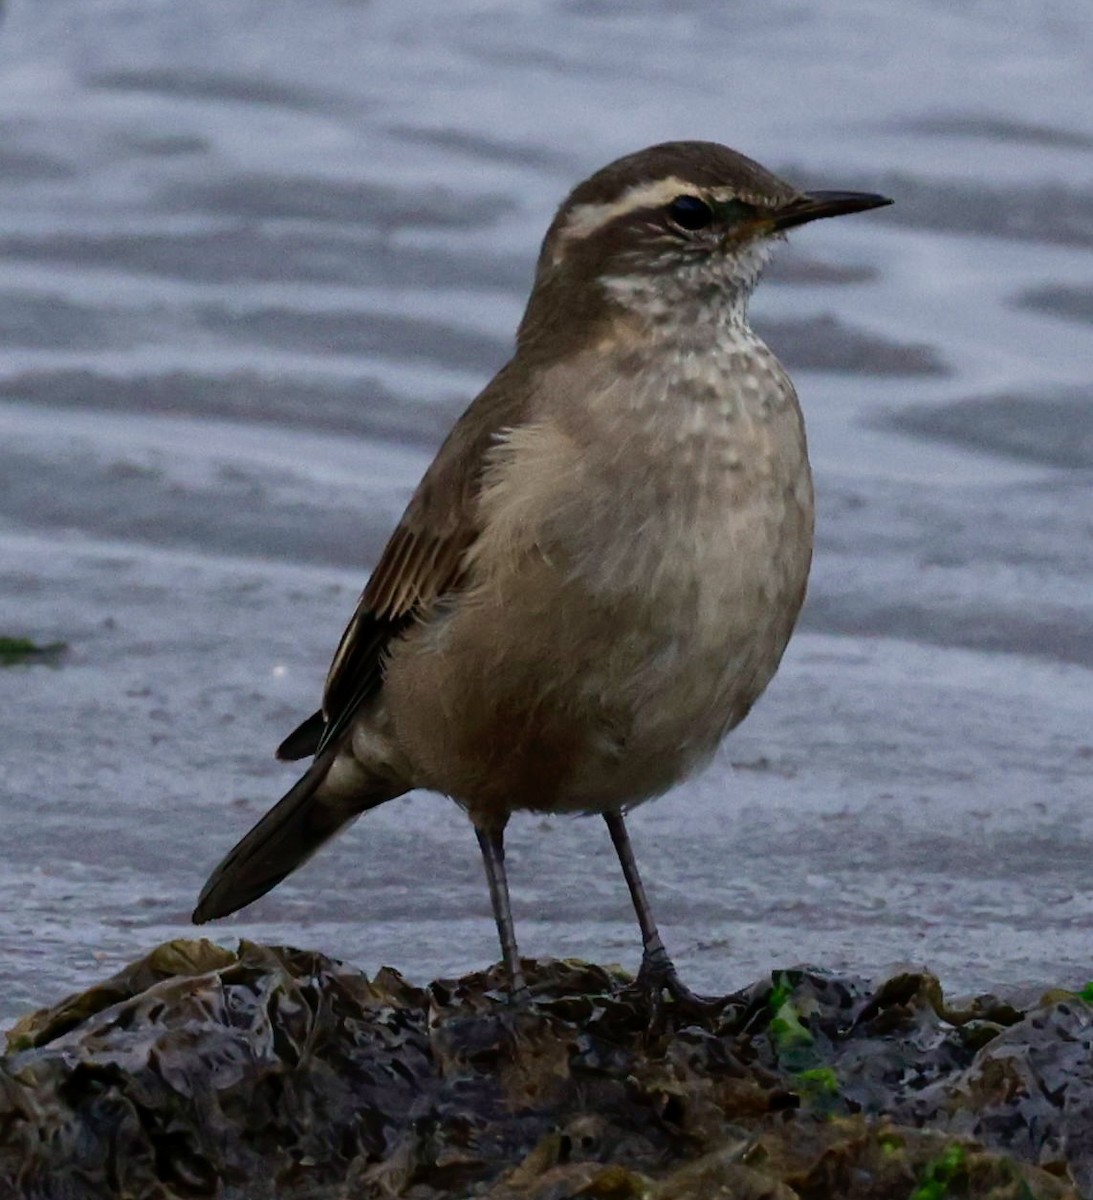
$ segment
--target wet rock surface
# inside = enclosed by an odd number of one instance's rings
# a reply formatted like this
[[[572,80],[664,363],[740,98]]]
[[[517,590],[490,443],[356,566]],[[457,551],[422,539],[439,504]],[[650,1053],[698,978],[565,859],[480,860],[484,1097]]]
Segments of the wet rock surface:
[[[924,438],[981,451],[997,453],[1019,461],[1058,468],[1084,470],[1093,468],[1093,399],[1088,388],[1061,390],[1051,395],[1007,394],[961,398],[945,405],[910,405],[876,422]]]
[[[236,952],[199,940],[164,944],[106,982],[19,1022],[8,1034],[8,1053],[0,1062],[0,1195],[27,1197],[354,1197],[631,1198],[756,1200],[981,1197],[1043,1200],[1093,1195],[1093,1007],[1076,993],[949,1002],[932,975],[908,972],[878,985],[805,967],[781,971],[726,1000],[719,1014],[695,1025],[667,1006],[651,1029],[647,1002],[619,973],[578,961],[526,962],[534,1001],[515,1011],[507,1005],[497,970],[417,987],[389,968],[372,978],[315,952],[242,943]]]
[[[706,774],[634,814],[633,836],[663,932],[690,986],[738,988],[774,964],[807,959],[881,979],[899,962],[925,962],[959,992],[1041,980],[1084,986],[1093,929],[1088,867],[1093,641],[1088,299],[1093,272],[1088,0],[992,5],[680,2],[384,0],[53,0],[4,6],[0,61],[0,633],[19,643],[69,645],[54,669],[31,657],[1,671],[0,1023],[122,968],[133,950],[186,935],[195,892],[212,865],[292,781],[271,750],[318,702],[329,660],[372,566],[441,439],[511,346],[545,229],[573,183],[615,156],[672,136],[723,139],[804,186],[890,190],[892,209],[796,231],[776,255],[752,314],[792,373],[806,416],[820,512],[808,604],[775,683]],[[372,971],[389,961],[422,982],[488,960],[495,940],[473,834],[454,805],[418,794],[379,809],[231,927],[260,942],[313,944]],[[633,916],[619,872],[597,870],[606,835],[586,822],[523,818],[511,823],[512,888],[522,946],[530,952],[634,963]]]

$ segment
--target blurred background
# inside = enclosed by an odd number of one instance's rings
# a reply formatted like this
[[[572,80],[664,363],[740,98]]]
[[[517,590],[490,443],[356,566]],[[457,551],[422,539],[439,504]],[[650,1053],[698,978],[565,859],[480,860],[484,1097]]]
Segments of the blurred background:
[[[316,706],[328,660],[373,560],[447,426],[508,355],[541,235],[567,189],[610,158],[670,137],[722,140],[802,185],[886,191],[894,208],[798,231],[754,301],[754,321],[795,376],[808,422],[820,504],[816,566],[803,622],[772,688],[703,777],[636,813],[631,830],[667,943],[692,987],[726,990],[798,961],[875,976],[897,963],[927,964],[955,991],[1085,982],[1092,972],[1091,825],[1093,210],[1092,29],[1086,0],[723,3],[707,0],[13,0],[0,24],[0,634],[69,645],[59,663],[0,670],[0,1019],[94,982],[164,938],[188,935],[188,913],[210,867],[295,776],[271,757],[278,740]],[[418,981],[480,967],[498,956],[477,846],[464,816],[439,797],[415,796],[380,809],[257,906],[210,932],[319,948],[371,971],[388,962]],[[510,872],[522,951],[638,965],[639,936],[601,821],[516,818],[510,829]]]

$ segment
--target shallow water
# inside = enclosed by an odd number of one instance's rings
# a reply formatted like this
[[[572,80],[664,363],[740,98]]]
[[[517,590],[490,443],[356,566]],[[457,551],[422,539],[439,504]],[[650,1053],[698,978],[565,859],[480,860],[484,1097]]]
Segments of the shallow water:
[[[6,10],[0,43],[0,632],[70,643],[63,666],[0,671],[0,793],[7,847],[0,873],[0,1019],[54,999],[179,932],[210,865],[293,778],[270,754],[282,735],[315,706],[327,660],[375,556],[448,423],[506,356],[544,226],[571,183],[613,156],[670,136],[723,139],[804,184],[889,191],[895,208],[799,231],[755,299],[755,321],[793,371],[808,418],[820,509],[816,568],[802,624],[773,688],[706,774],[633,817],[634,840],[669,944],[695,987],[737,987],[773,966],[801,960],[871,974],[901,960],[928,964],[954,990],[1087,980],[1093,897],[1087,886],[1093,654],[1090,327],[1093,268],[1093,143],[1086,86],[1093,36],[1083,0],[959,8],[915,0],[893,11],[840,0],[815,11],[787,0],[736,9],[708,0],[461,2],[230,0],[20,0]],[[213,930],[316,947],[371,968],[388,961],[416,979],[473,968],[497,954],[475,843],[461,814],[435,797],[416,797],[384,807],[239,920]],[[599,822],[515,820],[510,865],[522,950],[637,963],[638,937]]]

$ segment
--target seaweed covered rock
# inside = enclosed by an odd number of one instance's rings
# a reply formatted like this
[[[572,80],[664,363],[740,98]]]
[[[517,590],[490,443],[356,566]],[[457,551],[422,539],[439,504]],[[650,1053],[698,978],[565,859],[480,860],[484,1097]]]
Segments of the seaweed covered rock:
[[[387,968],[372,979],[317,953],[243,943],[235,953],[201,940],[170,942],[98,987],[21,1021],[8,1035],[8,1053],[0,1062],[0,1196],[50,1200],[118,1197],[379,1198],[530,1200],[830,1200],[937,1200],[949,1196],[1036,1200],[1093,1195],[1093,1011],[1080,996],[1056,994],[1028,1011],[986,996],[963,1006],[948,1005],[935,978],[918,974],[900,975],[878,986],[809,969],[785,970],[731,998],[704,1024],[688,1024],[669,1004],[653,1030],[644,998],[618,974],[577,962],[526,962],[533,1001],[515,1010],[506,1003],[496,971],[417,988]]]

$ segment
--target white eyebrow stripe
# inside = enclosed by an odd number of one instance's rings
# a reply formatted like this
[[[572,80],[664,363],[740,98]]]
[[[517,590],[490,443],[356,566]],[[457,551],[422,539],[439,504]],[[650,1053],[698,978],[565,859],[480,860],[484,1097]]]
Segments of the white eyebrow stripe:
[[[609,203],[579,205],[572,209],[559,235],[559,243],[586,237],[616,218],[641,209],[662,206],[682,194],[694,194],[697,190],[695,185],[677,177],[663,179],[637,184],[623,193],[615,200]]]
[[[681,195],[695,195],[717,202],[724,202],[739,198],[759,206],[770,202],[759,197],[741,196],[732,187],[704,188],[679,177],[671,177],[635,185],[609,203],[575,205],[568,215],[556,238],[553,260],[556,265],[561,260],[567,242],[585,238],[621,216],[647,208],[656,208],[666,205]]]

